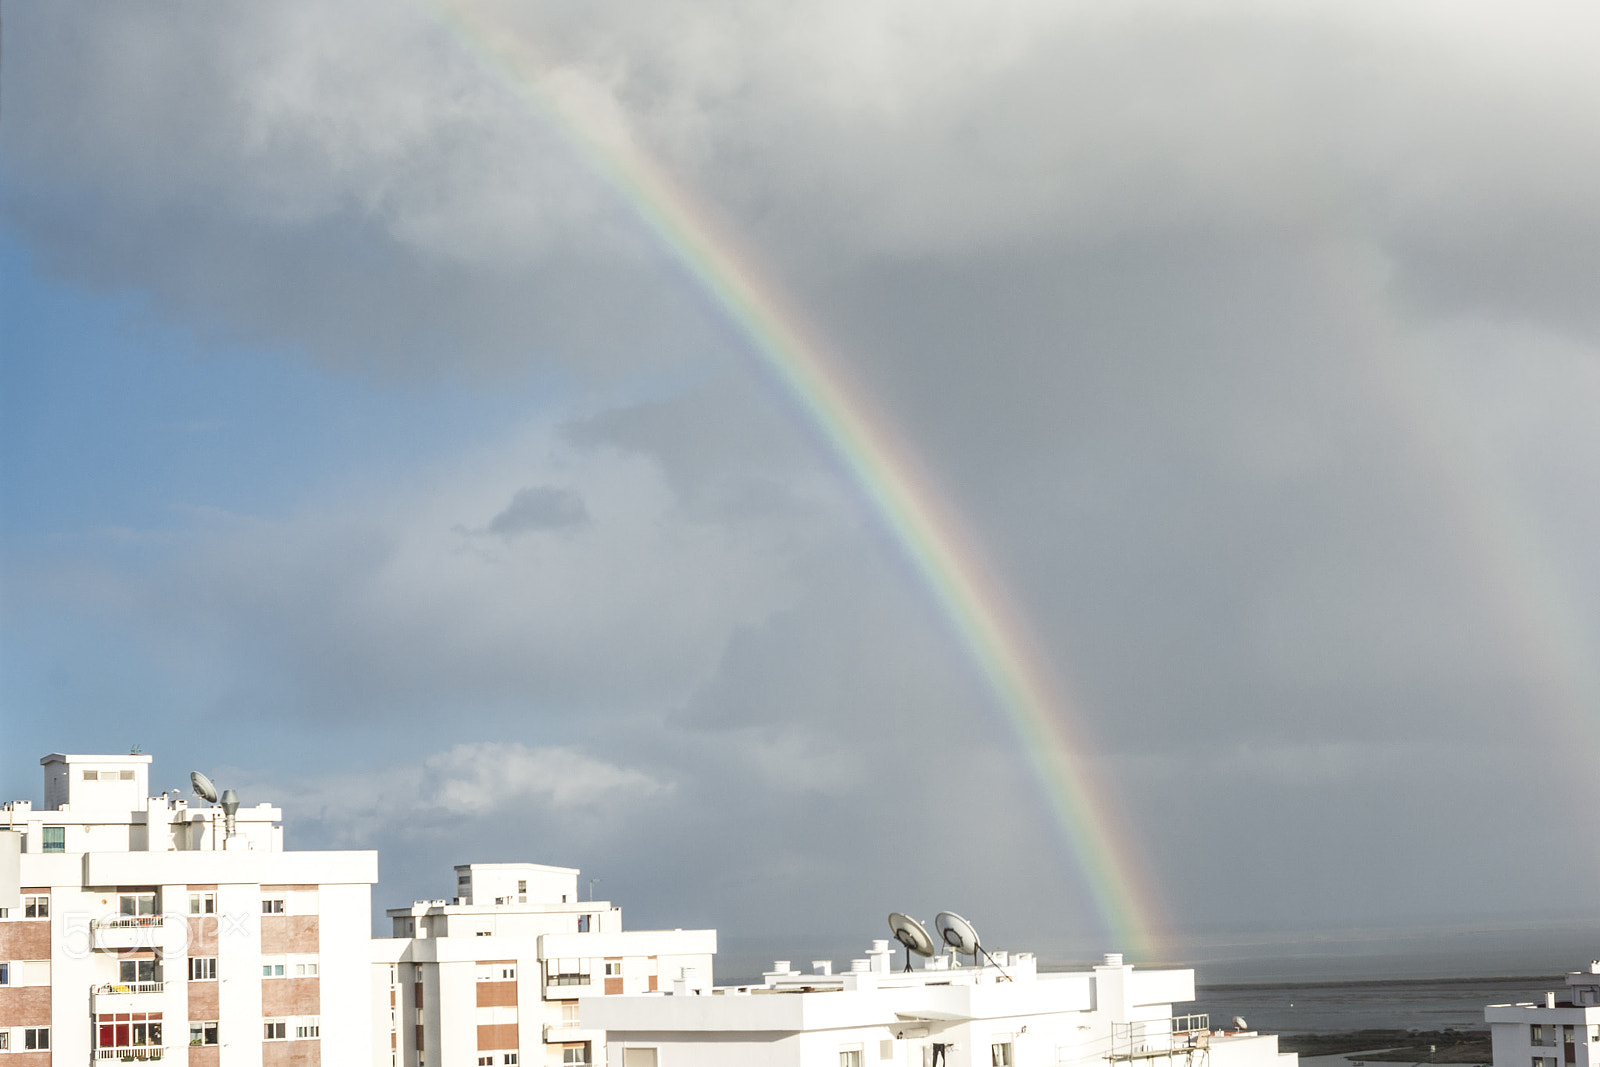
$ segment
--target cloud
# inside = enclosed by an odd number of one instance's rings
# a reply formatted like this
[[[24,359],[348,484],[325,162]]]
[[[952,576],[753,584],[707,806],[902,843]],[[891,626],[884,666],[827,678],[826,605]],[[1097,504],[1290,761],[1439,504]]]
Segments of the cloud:
[[[548,486],[520,488],[507,507],[492,518],[484,532],[507,539],[532,531],[569,529],[586,525],[590,519],[581,496],[572,490]]]
[[[1052,824],[1020,743],[924,579],[788,386],[761,367],[716,297],[567,142],[536,101],[546,89],[602,115],[605,136],[643,146],[861,386],[865,411],[930,472],[924,489],[968,519],[1005,599],[1070,688],[1060,711],[1130,812],[1181,917],[1262,914],[1312,901],[1327,912],[1379,914],[1434,895],[1460,911],[1556,899],[1478,864],[1483,839],[1535,824],[1560,864],[1545,885],[1582,884],[1595,861],[1560,842],[1582,819],[1546,798],[1582,773],[1594,739],[1572,735],[1600,611],[1596,494],[1600,348],[1594,11],[1452,3],[1042,5],[1031,2],[484,4],[483,11],[543,57],[537,85],[508,84],[433,19],[387,4],[8,9],[7,126],[6,217],[40,273],[103,291],[132,292],[221,351],[238,342],[382,389],[396,379],[482,394],[531,377],[547,411],[509,416],[474,443],[448,443],[402,472],[255,507],[186,511],[178,530],[61,543],[9,566],[7,623],[50,631],[12,661],[54,663],[228,726],[241,747],[284,720],[335,733],[366,754],[356,821],[339,829],[335,784],[308,784],[328,839],[401,841],[425,821],[409,886],[468,849],[597,862],[650,908],[758,930],[774,903],[832,927],[922,893],[1094,927],[1071,847]],[[443,724],[476,741],[419,757],[407,740]]]
[[[486,817],[532,806],[563,813],[578,808],[601,808],[621,802],[633,802],[668,791],[671,787],[637,770],[624,768],[563,747],[529,747],[517,742],[462,743],[427,757],[417,766],[386,768],[378,774],[326,780],[307,795],[290,801],[304,811],[327,805],[317,799],[319,793],[332,797],[336,806],[359,818],[391,820],[396,828],[415,822],[439,825],[461,816]]]

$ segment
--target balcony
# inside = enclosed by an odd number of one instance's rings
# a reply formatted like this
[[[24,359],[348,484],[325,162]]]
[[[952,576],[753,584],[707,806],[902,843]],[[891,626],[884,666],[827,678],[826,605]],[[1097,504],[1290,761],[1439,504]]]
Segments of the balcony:
[[[91,986],[92,1010],[97,1013],[159,1012],[164,1010],[164,981],[146,981],[142,982],[113,982]]]
[[[548,1023],[544,1025],[543,1039],[546,1044],[576,1043],[582,1041],[598,1042],[604,1040],[604,1032],[598,1029],[581,1027],[577,1020],[564,1020],[557,1023]]]
[[[111,950],[159,947],[163,935],[164,916],[127,916],[91,921],[92,948],[96,950]]]
[[[124,1061],[145,1060],[159,1060],[163,1058],[165,1046],[158,1046],[147,1045],[113,1048],[99,1048],[94,1051],[94,1058],[98,1060],[120,1060]]]

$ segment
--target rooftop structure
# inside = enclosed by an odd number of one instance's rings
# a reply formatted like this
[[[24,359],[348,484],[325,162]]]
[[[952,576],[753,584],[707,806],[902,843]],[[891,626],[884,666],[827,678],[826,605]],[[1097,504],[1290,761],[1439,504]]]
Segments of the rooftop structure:
[[[44,770],[44,807],[36,810],[27,799],[5,804],[5,829],[21,834],[21,850],[29,854],[243,850],[283,851],[282,812],[268,803],[238,810],[233,833],[229,835],[226,815],[221,807],[208,807],[179,787],[151,797],[148,784],[151,755],[91,755],[52,753],[39,760]]]
[[[1600,961],[1592,961],[1587,970],[1569,973],[1565,978],[1565,991],[1548,991],[1543,1003],[1531,1002],[1488,1005],[1484,1017],[1490,1026],[1495,1067],[1590,1067],[1600,1064]]]
[[[844,972],[834,972],[831,961],[815,961],[807,973],[778,960],[760,985],[701,988],[682,980],[668,992],[584,1001],[581,1024],[608,1032],[608,1067],[902,1067],[1031,1067],[1060,1064],[1152,1063],[1152,1067],[1295,1067],[1297,1056],[1278,1053],[1276,1036],[1212,1030],[1206,1015],[1174,1015],[1173,1006],[1194,999],[1193,970],[1138,971],[1114,953],[1090,971],[1041,973],[1032,954],[995,952],[982,965],[960,966],[954,955],[935,955],[913,970],[896,970],[888,940],[879,940]]]

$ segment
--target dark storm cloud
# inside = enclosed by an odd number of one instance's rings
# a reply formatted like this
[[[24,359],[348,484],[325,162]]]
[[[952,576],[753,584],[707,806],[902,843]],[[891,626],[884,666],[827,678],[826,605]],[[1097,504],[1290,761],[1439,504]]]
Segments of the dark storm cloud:
[[[488,533],[501,537],[510,538],[533,531],[570,529],[588,524],[590,518],[581,495],[570,489],[547,486],[525,488],[518,490],[507,507],[492,518],[486,528]]]

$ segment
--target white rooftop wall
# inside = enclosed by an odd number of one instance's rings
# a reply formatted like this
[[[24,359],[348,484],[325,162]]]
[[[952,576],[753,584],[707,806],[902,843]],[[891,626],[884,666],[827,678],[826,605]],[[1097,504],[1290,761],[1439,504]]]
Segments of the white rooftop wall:
[[[578,870],[548,865],[507,863],[503,864],[469,864],[456,867],[457,886],[454,895],[461,903],[480,906],[498,903],[573,903],[578,901]]]
[[[94,755],[52,753],[41,758],[45,779],[45,810],[60,810],[64,805],[74,810],[130,812],[144,808],[148,794],[148,771],[152,756],[139,754],[119,755]]]

